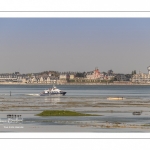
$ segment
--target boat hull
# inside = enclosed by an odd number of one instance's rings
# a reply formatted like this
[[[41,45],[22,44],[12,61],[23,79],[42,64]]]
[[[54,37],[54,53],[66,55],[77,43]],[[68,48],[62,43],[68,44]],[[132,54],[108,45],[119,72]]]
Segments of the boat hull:
[[[63,96],[68,92],[63,92],[59,93],[41,93],[40,96],[44,96],[57,95],[63,95]]]

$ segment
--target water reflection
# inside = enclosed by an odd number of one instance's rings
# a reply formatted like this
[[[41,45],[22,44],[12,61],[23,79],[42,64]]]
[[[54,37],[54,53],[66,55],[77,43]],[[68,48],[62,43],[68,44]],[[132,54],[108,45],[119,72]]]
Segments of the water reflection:
[[[60,97],[45,97],[44,100],[46,103],[56,104],[56,103],[60,102]]]

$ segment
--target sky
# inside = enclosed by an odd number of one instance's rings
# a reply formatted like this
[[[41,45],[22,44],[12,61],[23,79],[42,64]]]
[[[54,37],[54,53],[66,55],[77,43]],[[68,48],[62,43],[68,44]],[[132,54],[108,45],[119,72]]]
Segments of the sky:
[[[12,73],[18,71],[21,73],[34,73],[52,70],[61,72],[68,71],[77,71],[81,72],[86,71],[91,71],[98,67],[101,72],[105,71],[106,72],[111,69],[116,73],[130,73],[134,70],[147,73],[147,67],[150,66],[150,18],[0,18],[0,73]]]

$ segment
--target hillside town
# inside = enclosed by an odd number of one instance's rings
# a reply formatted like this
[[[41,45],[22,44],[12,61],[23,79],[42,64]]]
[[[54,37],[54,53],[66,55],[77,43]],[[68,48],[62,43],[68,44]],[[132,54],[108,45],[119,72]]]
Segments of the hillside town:
[[[38,73],[34,73],[22,74],[20,72],[8,73],[4,73],[0,74],[0,84],[150,84],[150,67],[148,67],[148,73],[141,73],[143,72],[136,73],[136,70],[132,71],[132,73],[130,74],[128,74],[114,73],[113,70],[109,70],[106,72],[99,72],[101,71],[97,68],[96,67],[93,71],[85,72],[66,72],[50,71],[46,71]]]

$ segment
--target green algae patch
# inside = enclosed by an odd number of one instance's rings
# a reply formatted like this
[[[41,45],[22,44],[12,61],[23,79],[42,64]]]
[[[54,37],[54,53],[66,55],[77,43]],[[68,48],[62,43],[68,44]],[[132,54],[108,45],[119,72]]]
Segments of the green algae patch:
[[[77,112],[72,111],[60,110],[46,110],[41,113],[36,115],[39,116],[96,116],[94,115],[88,114],[84,114]]]

